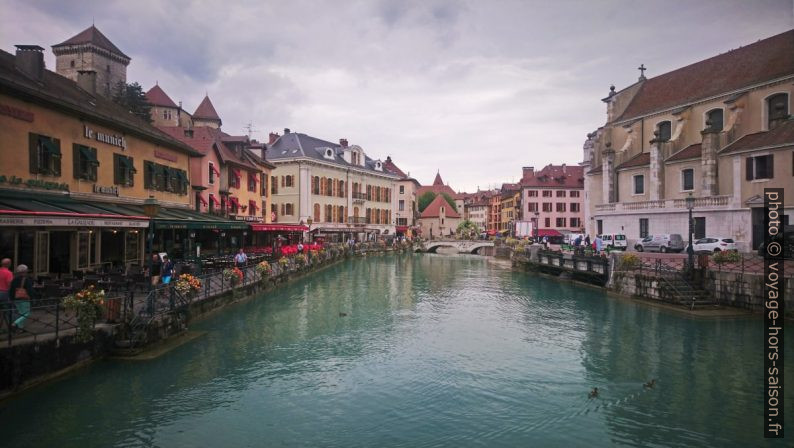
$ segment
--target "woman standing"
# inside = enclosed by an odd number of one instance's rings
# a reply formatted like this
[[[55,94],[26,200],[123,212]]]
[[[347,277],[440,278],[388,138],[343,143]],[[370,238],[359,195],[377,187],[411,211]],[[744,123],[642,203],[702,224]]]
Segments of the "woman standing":
[[[162,280],[163,284],[169,284],[173,273],[174,267],[173,262],[169,259],[167,255],[163,255],[162,272]]]
[[[13,323],[13,328],[17,331],[23,331],[25,322],[30,314],[31,301],[34,296],[33,281],[28,275],[28,266],[21,264],[16,267],[14,278],[10,284],[9,293],[9,298],[16,308],[19,316]]]

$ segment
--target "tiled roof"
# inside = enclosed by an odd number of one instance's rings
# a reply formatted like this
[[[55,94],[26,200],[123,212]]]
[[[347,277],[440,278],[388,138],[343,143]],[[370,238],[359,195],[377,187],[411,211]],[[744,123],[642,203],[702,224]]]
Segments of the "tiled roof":
[[[518,185],[524,187],[558,187],[575,189],[584,187],[584,178],[583,167],[576,165],[548,165],[541,170],[531,172],[531,176],[527,176],[522,178]]]
[[[654,112],[668,109],[694,101],[715,96],[786,76],[794,75],[794,29],[783,33],[658,76],[645,80],[637,93],[621,116],[615,121],[622,121]]]
[[[219,158],[222,163],[230,163],[245,168],[255,170],[260,169],[246,157],[240,157],[223,143],[221,139],[221,131],[210,127],[202,126],[192,128],[192,137],[185,135],[186,128],[180,127],[157,127],[162,131],[183,142],[189,145],[202,154],[206,155],[215,148]]]
[[[417,188],[416,193],[417,197],[418,197],[425,193],[429,191],[438,194],[442,193],[446,193],[450,195],[454,199],[458,194],[450,187],[446,185],[432,185],[430,186],[421,186]]]
[[[440,172],[437,172],[437,174],[434,180],[433,185],[436,186],[445,185],[440,175]]]
[[[440,209],[443,205],[445,208],[444,215],[448,218],[460,218],[460,216],[450,205],[445,199],[442,195],[437,195],[435,199],[429,204],[421,214],[421,218],[434,218],[440,216]]]
[[[622,169],[627,168],[640,167],[645,166],[650,164],[650,153],[645,152],[637,155],[618,166],[616,169]]]
[[[161,106],[165,107],[178,108],[177,104],[175,104],[169,96],[156,84],[145,94],[146,100],[151,104],[155,106]]]
[[[53,49],[65,46],[87,44],[91,44],[117,54],[128,59],[130,58],[126,55],[117,47],[102,33],[93,25],[88,28],[63,42],[52,46]]]
[[[696,143],[698,144],[693,144],[676,153],[669,157],[666,161],[668,162],[672,162],[690,159],[696,158],[700,158],[702,153],[702,148],[701,143]]]
[[[789,118],[788,120],[780,124],[772,130],[746,135],[728,146],[721,151],[721,154],[727,154],[740,151],[782,145],[794,145],[794,118]]]
[[[388,155],[386,160],[383,164],[384,169],[403,178],[407,178],[408,176],[399,168],[394,164],[390,156],[389,157]]]
[[[181,142],[172,138],[115,103],[99,95],[92,95],[81,88],[74,82],[49,70],[44,70],[41,80],[34,80],[15,68],[15,56],[0,49],[0,91],[14,97],[21,97],[28,101],[43,103],[48,107],[55,107],[86,120],[95,121],[99,124],[125,131],[138,137],[181,151],[197,155],[193,149]]]
[[[589,175],[601,174],[603,171],[603,166],[601,165],[599,165],[587,172],[588,176]]]
[[[204,119],[221,120],[213,105],[208,96],[206,95],[193,114],[194,118]]]

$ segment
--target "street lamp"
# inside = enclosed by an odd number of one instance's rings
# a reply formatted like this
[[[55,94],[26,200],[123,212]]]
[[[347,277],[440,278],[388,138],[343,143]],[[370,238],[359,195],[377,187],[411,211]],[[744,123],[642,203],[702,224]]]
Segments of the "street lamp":
[[[540,213],[537,211],[534,212],[535,222],[535,243],[539,242],[538,241],[539,233],[539,217]]]
[[[689,235],[687,252],[688,256],[688,265],[690,276],[694,270],[694,260],[693,237],[694,227],[692,215],[693,210],[695,201],[695,199],[690,192],[685,200],[686,206],[688,210],[688,231]]]
[[[148,199],[144,200],[143,205],[143,212],[149,219],[149,225],[147,237],[147,245],[148,263],[149,275],[151,275],[153,262],[152,259],[152,248],[154,236],[154,219],[159,213],[160,209],[160,205],[154,197],[150,195]]]
[[[311,242],[311,226],[313,222],[313,218],[309,217],[306,222],[307,223],[308,231],[307,237],[306,240],[307,242]]]

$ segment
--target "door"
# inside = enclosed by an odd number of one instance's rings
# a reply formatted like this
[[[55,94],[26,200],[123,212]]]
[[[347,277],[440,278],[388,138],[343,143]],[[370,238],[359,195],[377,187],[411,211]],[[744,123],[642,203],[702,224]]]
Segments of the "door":
[[[752,249],[755,250],[761,245],[764,239],[764,209],[759,207],[759,208],[751,208],[752,244]]]
[[[35,268],[34,270],[37,275],[49,273],[49,258],[50,254],[49,239],[49,232],[44,231],[42,232],[36,232],[36,238],[35,249],[36,253],[35,262]]]
[[[698,239],[705,238],[706,232],[706,221],[705,217],[693,217],[694,223],[694,238]]]

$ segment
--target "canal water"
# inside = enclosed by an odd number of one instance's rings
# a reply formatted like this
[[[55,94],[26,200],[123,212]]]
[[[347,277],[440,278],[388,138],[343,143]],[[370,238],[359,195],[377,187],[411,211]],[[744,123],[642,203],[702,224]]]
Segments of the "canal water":
[[[282,447],[512,447],[635,446],[639,447],[790,446],[794,433],[794,334],[787,332],[787,406],[789,443],[764,443],[762,436],[762,319],[754,318],[723,320],[697,319],[607,296],[601,291],[518,272],[489,259],[473,256],[405,255],[368,257],[346,261],[252,301],[238,304],[190,327],[206,334],[156,359],[144,362],[102,361],[65,378],[0,403],[0,445],[8,447]],[[588,391],[598,386],[600,396],[589,400]],[[647,390],[642,384],[655,377],[657,386]]]

